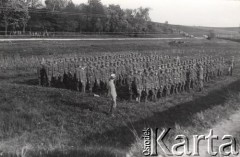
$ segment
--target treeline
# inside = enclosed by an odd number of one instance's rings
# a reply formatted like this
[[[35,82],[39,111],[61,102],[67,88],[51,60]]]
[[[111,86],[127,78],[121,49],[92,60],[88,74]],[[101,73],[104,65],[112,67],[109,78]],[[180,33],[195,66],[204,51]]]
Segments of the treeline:
[[[141,7],[136,9],[123,9],[118,5],[113,4],[108,6],[102,4],[100,0],[88,0],[88,3],[84,4],[75,4],[70,0],[45,0],[45,4],[41,4],[41,0],[0,0],[0,12],[2,16],[0,16],[0,29],[6,33],[9,31],[17,31],[21,30],[23,32],[28,31],[63,32],[155,32],[159,26],[155,23],[151,22],[149,14],[150,9]]]

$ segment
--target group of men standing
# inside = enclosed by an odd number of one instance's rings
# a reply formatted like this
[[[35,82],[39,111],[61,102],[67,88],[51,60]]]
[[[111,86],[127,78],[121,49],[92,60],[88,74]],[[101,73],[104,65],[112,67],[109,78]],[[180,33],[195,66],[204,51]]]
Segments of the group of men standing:
[[[231,75],[232,73],[234,58],[229,65],[223,57],[215,57],[209,56],[186,58],[163,56],[155,54],[153,55],[142,55],[138,53],[129,53],[131,54],[106,55],[91,57],[81,57],[77,58],[61,59],[53,61],[47,61],[43,60],[39,69],[39,81],[40,85],[77,90],[81,92],[87,92],[101,94],[109,94],[109,79],[112,78],[111,86],[116,86],[116,92],[119,93],[119,98],[134,99],[139,102],[142,101],[156,101],[161,98],[187,91],[196,90],[203,91],[204,83],[216,78],[227,74]],[[127,94],[127,98],[123,96]]]

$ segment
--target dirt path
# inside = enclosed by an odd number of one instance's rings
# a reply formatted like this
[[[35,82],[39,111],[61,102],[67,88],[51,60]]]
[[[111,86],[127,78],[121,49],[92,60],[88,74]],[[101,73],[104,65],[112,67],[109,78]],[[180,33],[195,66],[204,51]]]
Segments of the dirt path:
[[[218,136],[219,138],[219,140],[214,140],[214,146],[213,150],[217,152],[219,146],[224,143],[229,142],[227,141],[223,141],[221,140],[224,135],[231,135],[235,138],[237,134],[240,130],[240,110],[238,110],[232,115],[231,115],[229,119],[226,119],[220,122],[214,126],[212,127],[213,133],[213,134]],[[207,150],[207,145],[205,141],[204,143],[200,144],[200,151],[202,155],[199,156],[202,156],[203,154],[203,157],[210,157],[210,155],[206,152]],[[237,148],[238,152],[240,150],[239,145],[239,139],[237,139]],[[209,135],[210,131],[209,129],[207,132],[206,130],[205,136],[208,135]],[[236,157],[240,157],[240,153],[239,155]],[[221,157],[221,155],[217,155],[220,157]]]
[[[9,42],[14,41],[100,41],[98,40],[103,41],[126,41],[126,40],[130,41],[134,40],[132,41],[145,40],[176,40],[187,39],[185,38],[18,38],[14,39],[14,38],[12,39],[0,39],[0,42],[5,42],[5,41]],[[202,38],[195,38],[200,40]]]
[[[240,151],[240,142],[238,138],[237,140],[237,133],[239,133],[240,129],[240,110],[238,110],[227,119],[224,120],[218,123],[211,128],[213,131],[213,135],[217,135],[219,139],[217,140],[213,140],[213,151],[218,153],[216,156],[217,157],[224,157],[219,154],[219,147],[222,144],[229,142],[228,140],[223,141],[222,138],[225,135],[232,135],[237,141],[237,150]],[[208,144],[207,140],[205,140],[199,142],[199,156],[202,157],[211,157],[208,152]],[[203,133],[198,134],[201,135],[205,135],[206,138],[210,133],[210,129]],[[190,151],[193,152],[193,142],[191,138],[190,143]],[[240,153],[236,156],[231,155],[228,157],[240,157]],[[184,157],[190,157],[185,155],[184,155]],[[192,154],[191,156],[193,156]],[[175,155],[174,157],[176,157]]]
[[[240,110],[237,110],[235,114],[231,115],[232,116],[228,119],[221,122],[215,126],[214,125],[213,129],[215,133],[216,134],[220,136],[226,135],[227,134],[231,135],[235,135],[235,133],[240,131]]]

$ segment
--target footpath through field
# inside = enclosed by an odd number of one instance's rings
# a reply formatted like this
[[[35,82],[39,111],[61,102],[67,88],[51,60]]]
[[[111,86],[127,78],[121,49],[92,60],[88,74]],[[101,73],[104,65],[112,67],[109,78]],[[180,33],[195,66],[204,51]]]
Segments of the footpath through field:
[[[240,136],[236,134],[238,134],[240,130],[240,110],[238,110],[232,115],[231,115],[229,119],[224,120],[213,127],[214,135],[217,135],[219,137],[219,141],[216,141],[214,151],[217,151],[218,149],[217,145],[218,146],[221,146],[219,145],[223,144],[222,137],[226,135],[231,135],[235,138],[237,138],[237,148],[238,152],[240,150],[239,146],[240,142],[237,136]],[[237,157],[240,157],[240,154],[238,154]],[[224,143],[228,142],[230,141],[224,141]],[[209,135],[209,132],[208,133]]]
[[[239,110],[237,111],[227,119],[223,120],[212,127],[213,132],[213,136],[218,136],[218,140],[216,140],[216,139],[212,141],[213,145],[212,146],[213,152],[217,152],[218,154],[215,156],[220,157],[224,156],[223,155],[219,154],[219,150],[220,145],[225,144],[228,142],[230,142],[230,140],[222,140],[222,138],[226,135],[230,135],[236,138],[236,150],[240,152],[239,143],[240,142],[237,136],[238,133],[240,129],[240,110]],[[206,140],[204,141],[200,141],[199,144],[199,153],[201,157],[211,157],[211,156],[208,152],[209,147],[207,142]],[[210,132],[210,130],[205,130],[207,131],[203,134],[201,135],[205,135],[205,137],[209,136]],[[236,155],[235,156],[231,154],[229,157],[240,157],[240,154]],[[192,141],[191,142],[192,144]]]
[[[177,40],[188,39],[186,38],[15,38],[17,39],[12,38],[8,38],[6,39],[0,39],[0,43],[1,42],[9,41],[7,42],[16,41],[124,41],[128,40],[126,41],[145,40]],[[203,39],[201,38],[195,38],[198,39]]]

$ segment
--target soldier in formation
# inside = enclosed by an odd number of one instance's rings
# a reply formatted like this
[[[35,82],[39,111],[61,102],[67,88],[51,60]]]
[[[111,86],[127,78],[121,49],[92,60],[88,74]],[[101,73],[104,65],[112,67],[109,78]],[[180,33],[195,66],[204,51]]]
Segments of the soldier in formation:
[[[109,83],[109,76],[114,73],[114,78],[112,77],[116,83],[116,89],[119,93],[119,97],[124,99],[135,100],[138,102],[143,101],[156,101],[161,98],[184,92],[189,92],[193,90],[198,90],[202,91],[205,83],[217,78],[226,74],[232,75],[232,71],[234,63],[234,58],[232,58],[230,65],[226,64],[224,58],[220,57],[205,56],[201,57],[185,58],[157,55],[159,54],[144,55],[137,53],[131,53],[127,54],[122,54],[110,55],[106,54],[96,57],[89,56],[71,58],[46,61],[42,61],[41,66],[38,70],[39,80],[39,84],[43,86],[51,86],[59,88],[63,87],[68,89],[75,90],[85,93],[87,92],[92,93],[96,93],[104,95],[108,95]],[[121,93],[125,93],[126,97]]]

